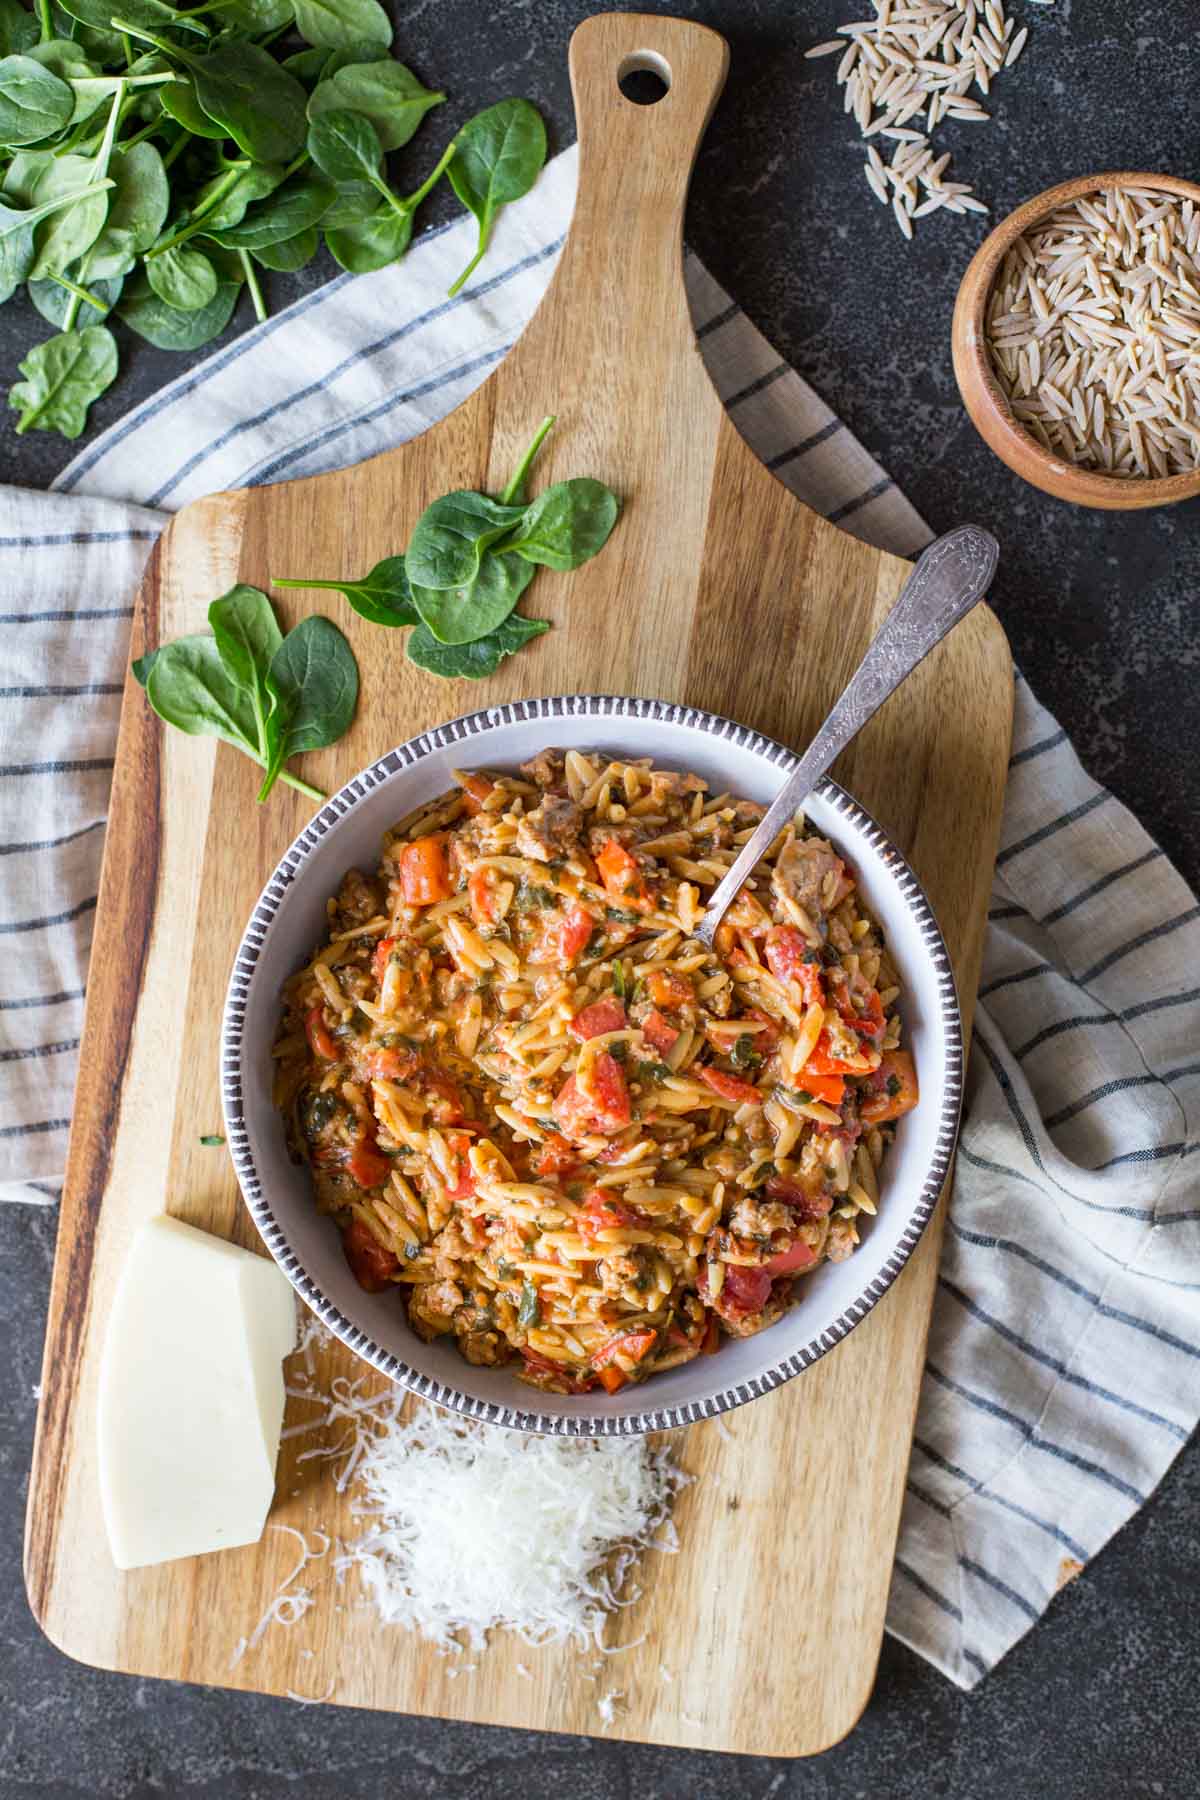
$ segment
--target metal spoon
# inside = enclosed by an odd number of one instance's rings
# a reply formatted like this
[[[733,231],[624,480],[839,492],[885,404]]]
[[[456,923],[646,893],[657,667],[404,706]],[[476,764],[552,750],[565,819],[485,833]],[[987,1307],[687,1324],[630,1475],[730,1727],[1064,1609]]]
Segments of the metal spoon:
[[[852,677],[791,776],[713,894],[693,935],[711,947],[716,929],[752,871],[840,753],[925,657],[987,592],[998,564],[999,546],[992,535],[978,526],[964,525],[940,537],[921,554],[910,577]]]

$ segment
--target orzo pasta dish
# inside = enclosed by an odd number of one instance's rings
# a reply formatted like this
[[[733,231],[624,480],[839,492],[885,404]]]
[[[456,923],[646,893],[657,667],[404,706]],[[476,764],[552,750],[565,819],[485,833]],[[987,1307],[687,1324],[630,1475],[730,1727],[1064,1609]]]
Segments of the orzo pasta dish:
[[[762,814],[760,805],[709,791],[698,776],[548,749],[513,774],[462,772],[457,789],[388,832],[377,870],[350,870],[329,906],[328,940],[286,986],[275,1086],[294,1152],[311,1164],[319,1208],[337,1221],[351,1268],[367,1291],[398,1290],[419,1336],[452,1335],[469,1362],[507,1365],[532,1385],[572,1393],[623,1387],[776,1322],[793,1298],[799,1277],[856,1249],[861,1215],[876,1212],[879,1169],[896,1120],[918,1102],[912,1057],[899,1045],[898,982],[881,931],[858,900],[853,870],[799,819],[776,843],[721,924],[714,953],[691,935],[711,891]]]

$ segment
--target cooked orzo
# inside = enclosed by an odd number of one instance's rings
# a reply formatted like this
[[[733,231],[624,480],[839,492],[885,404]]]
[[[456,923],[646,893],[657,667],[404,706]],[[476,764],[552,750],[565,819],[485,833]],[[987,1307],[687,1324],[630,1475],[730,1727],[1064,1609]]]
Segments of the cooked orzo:
[[[799,819],[778,840],[719,928],[715,953],[692,936],[704,904],[764,809],[652,764],[546,749],[514,775],[461,772],[457,789],[388,832],[376,871],[350,870],[329,907],[328,939],[286,986],[275,1089],[295,1153],[311,1165],[319,1208],[337,1220],[350,1266],[367,1291],[397,1290],[422,1338],[452,1335],[469,1362],[508,1365],[534,1386],[573,1393],[623,1387],[776,1322],[794,1296],[797,1278],[856,1249],[861,1215],[876,1212],[879,1168],[896,1119],[918,1102],[912,1057],[899,1046],[898,980],[879,928],[860,903],[852,869]]]

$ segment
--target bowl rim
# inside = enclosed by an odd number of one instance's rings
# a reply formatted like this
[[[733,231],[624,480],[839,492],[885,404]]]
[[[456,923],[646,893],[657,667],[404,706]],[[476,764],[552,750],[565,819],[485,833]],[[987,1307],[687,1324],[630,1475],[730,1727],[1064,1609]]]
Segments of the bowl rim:
[[[1116,169],[1068,178],[1023,201],[994,225],[973,256],[959,285],[952,322],[952,361],[961,396],[973,424],[995,454],[1019,477],[1054,497],[1105,510],[1138,510],[1177,503],[1200,494],[1200,469],[1163,477],[1140,476],[1125,479],[1081,467],[1047,450],[1014,418],[1007,398],[996,379],[987,348],[984,321],[993,286],[1006,253],[1022,234],[1058,207],[1102,187],[1149,187],[1200,203],[1200,184],[1184,177],[1141,170]]]
[[[573,716],[666,723],[699,730],[749,751],[789,775],[800,762],[797,753],[762,733],[710,711],[654,699],[597,693],[522,699],[485,707],[414,735],[353,776],[324,803],[283,854],[259,896],[239,943],[227,989],[221,1032],[221,1091],[227,1142],[243,1198],[268,1251],[306,1304],[329,1330],[361,1358],[412,1393],[471,1418],[530,1433],[564,1436],[635,1435],[682,1427],[722,1414],[778,1387],[820,1359],[866,1317],[901,1273],[932,1217],[953,1162],[962,1107],[965,1057],[962,1024],[952,962],[932,908],[910,865],[872,817],[836,783],[825,777],[816,789],[888,865],[929,956],[936,983],[936,1002],[945,1039],[944,1088],[934,1147],[902,1236],[880,1271],[827,1328],[758,1375],[701,1400],[616,1415],[585,1413],[560,1416],[481,1399],[414,1369],[348,1318],[309,1275],[276,1217],[258,1173],[243,1104],[241,1066],[248,989],[280,905],[308,857],[334,825],[381,786],[434,753],[491,733],[495,727]]]

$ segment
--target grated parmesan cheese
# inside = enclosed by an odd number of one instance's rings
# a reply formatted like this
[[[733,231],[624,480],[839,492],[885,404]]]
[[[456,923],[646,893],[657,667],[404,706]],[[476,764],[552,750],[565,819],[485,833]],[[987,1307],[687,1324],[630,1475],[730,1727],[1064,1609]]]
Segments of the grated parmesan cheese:
[[[483,1649],[490,1629],[509,1629],[532,1647],[569,1643],[580,1649],[600,1645],[606,1618],[615,1608],[633,1603],[640,1591],[630,1580],[640,1550],[674,1550],[663,1530],[674,1495],[687,1480],[665,1447],[653,1447],[642,1438],[566,1439],[525,1436],[422,1405],[404,1420],[402,1395],[388,1394],[361,1408],[347,1407],[359,1431],[350,1459],[357,1490],[353,1510],[373,1523],[336,1561],[339,1574],[355,1567],[382,1621],[414,1630],[446,1652]]]

